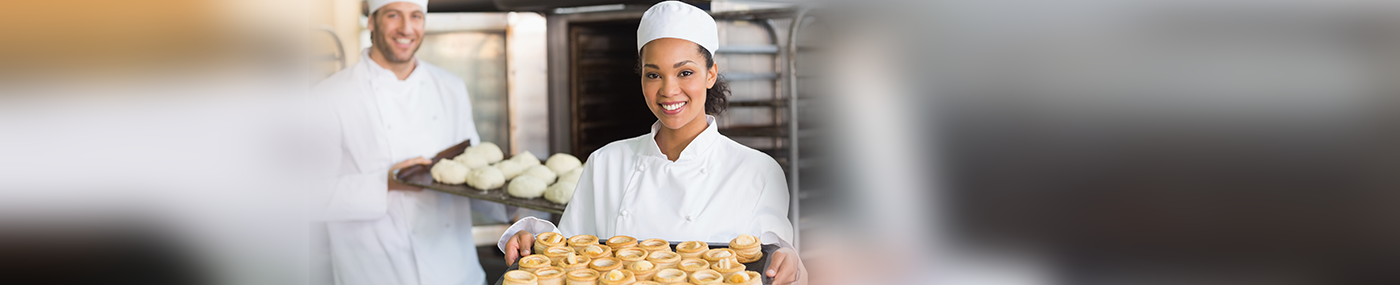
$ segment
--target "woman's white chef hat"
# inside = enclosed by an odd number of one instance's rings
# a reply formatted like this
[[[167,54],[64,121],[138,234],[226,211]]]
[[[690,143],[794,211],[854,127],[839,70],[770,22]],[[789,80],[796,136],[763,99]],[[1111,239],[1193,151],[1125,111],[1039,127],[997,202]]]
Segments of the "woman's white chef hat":
[[[639,53],[645,44],[660,38],[674,38],[686,40],[696,43],[708,50],[712,59],[718,46],[717,25],[713,18],[706,12],[692,5],[677,1],[665,1],[650,7],[643,15],[637,31],[637,48]]]
[[[427,8],[428,0],[367,0],[370,13],[372,13],[382,7],[390,3],[399,2],[406,2],[415,4],[419,5],[422,9],[425,14],[427,12]]]

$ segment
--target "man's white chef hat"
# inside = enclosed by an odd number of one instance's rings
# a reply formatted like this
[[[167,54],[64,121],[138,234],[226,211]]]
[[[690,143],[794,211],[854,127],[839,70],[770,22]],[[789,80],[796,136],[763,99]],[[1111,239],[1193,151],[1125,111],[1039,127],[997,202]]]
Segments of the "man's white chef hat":
[[[422,9],[425,14],[427,12],[427,8],[428,0],[367,0],[369,10],[371,14],[375,11],[384,6],[391,3],[398,2],[406,2],[415,4],[419,5]]]
[[[718,46],[717,25],[713,18],[706,12],[692,5],[677,1],[665,1],[650,7],[643,15],[637,31],[637,48],[639,53],[645,44],[660,38],[674,38],[686,40],[696,43],[708,50],[712,59]]]

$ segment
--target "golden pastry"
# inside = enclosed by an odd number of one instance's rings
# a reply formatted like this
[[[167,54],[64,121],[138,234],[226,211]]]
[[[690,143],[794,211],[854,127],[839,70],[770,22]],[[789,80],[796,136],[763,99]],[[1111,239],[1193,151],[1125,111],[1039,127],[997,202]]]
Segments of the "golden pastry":
[[[759,260],[763,255],[761,248],[761,240],[754,236],[747,234],[742,234],[729,243],[730,249],[733,250],[738,261],[742,263],[750,263]]]
[[[612,257],[613,255],[612,249],[605,245],[595,244],[591,244],[578,249],[579,254],[586,256],[592,259],[596,259],[604,257]]]
[[[539,254],[543,254],[548,257],[552,260],[556,261],[560,259],[576,253],[575,249],[565,246],[553,246],[546,249],[542,252],[538,252]]]
[[[539,254],[532,254],[519,259],[518,263],[520,270],[528,271],[533,273],[538,269],[548,267],[552,265],[552,261],[547,257],[543,255]]]
[[[545,232],[537,235],[533,246],[533,253],[542,253],[550,247],[557,246],[566,246],[566,239],[561,235],[555,232]]]
[[[726,278],[727,278],[736,273],[740,273],[744,271],[746,266],[744,264],[740,263],[734,259],[726,258],[718,261],[711,265],[710,269],[714,270],[722,274]]]
[[[636,239],[632,237],[628,236],[618,235],[610,238],[606,240],[606,244],[614,250],[618,250],[626,248],[637,247],[638,243]]]
[[[522,270],[513,270],[505,273],[503,277],[503,285],[537,285],[537,276],[533,273]]]
[[[662,269],[649,261],[641,260],[626,266],[629,271],[633,272],[637,280],[651,280],[654,275]]]
[[[597,236],[589,235],[576,235],[571,237],[567,239],[568,246],[573,248],[577,251],[589,245],[595,245],[599,244]]]
[[[678,263],[682,260],[679,254],[668,251],[654,251],[649,253],[646,259],[658,267],[665,269],[666,268],[676,268]]]
[[[634,274],[628,270],[622,269],[614,269],[616,270],[611,270],[606,273],[602,273],[598,280],[600,285],[627,285],[636,282]]]
[[[571,252],[565,257],[554,261],[554,265],[564,268],[566,272],[571,272],[578,269],[587,269],[592,260],[586,256],[576,255]]]
[[[728,258],[737,260],[733,250],[725,248],[720,248],[718,249],[711,249],[705,252],[702,256],[703,259],[713,264],[719,260]]]
[[[563,268],[555,266],[551,266],[539,269],[534,272],[537,277],[537,283],[540,285],[563,285],[565,272]]]
[[[690,274],[689,281],[693,284],[719,284],[723,282],[724,278],[720,273],[713,270],[706,269],[704,270],[700,270]]]
[[[618,259],[610,257],[602,257],[604,258],[593,259],[589,264],[589,268],[595,270],[599,272],[606,272],[611,270],[620,269],[622,264]]]
[[[622,261],[624,266],[628,266],[638,261],[642,261],[648,256],[648,252],[639,248],[634,247],[630,248],[626,248],[617,250],[614,257]]]
[[[731,275],[725,278],[725,284],[745,285],[762,285],[761,275],[757,272],[753,271],[744,271],[744,272]]]
[[[632,285],[665,285],[665,284],[653,281],[639,281],[635,283],[632,283]]]
[[[597,280],[600,274],[596,271],[591,269],[579,269],[566,272],[566,285],[597,285]]]
[[[697,271],[709,269],[710,263],[702,259],[685,259],[680,262],[677,268],[687,273],[692,273]]]
[[[686,282],[688,275],[686,272],[676,269],[662,269],[655,274],[651,280],[662,283],[667,283]]]
[[[661,239],[647,239],[640,242],[638,246],[650,252],[663,251],[671,251],[670,245],[668,241]]]
[[[679,243],[676,247],[675,252],[681,255],[682,259],[699,258],[705,251],[709,250],[708,243],[701,241],[688,241]]]

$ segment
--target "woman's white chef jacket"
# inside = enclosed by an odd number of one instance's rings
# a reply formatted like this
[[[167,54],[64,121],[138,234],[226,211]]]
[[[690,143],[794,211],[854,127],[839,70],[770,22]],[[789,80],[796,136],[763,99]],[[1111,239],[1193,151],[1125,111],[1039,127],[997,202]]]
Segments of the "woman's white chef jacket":
[[[313,92],[330,114],[320,113],[335,120],[323,122],[336,125],[327,127],[319,148],[334,151],[325,153],[317,160],[333,162],[338,169],[314,187],[313,214],[326,221],[334,280],[339,284],[484,284],[485,276],[478,260],[471,232],[471,216],[472,200],[435,191],[387,191],[388,170],[393,164],[419,156],[430,158],[440,151],[468,139],[480,141],[472,119],[471,105],[464,82],[451,73],[422,61],[405,80],[398,80],[393,72],[383,68],[370,59],[366,48],[358,63],[333,75],[316,86]]]
[[[557,231],[564,235],[591,234],[604,239],[616,235],[628,235],[639,239],[658,238],[673,241],[698,240],[713,244],[725,244],[740,234],[745,233],[760,237],[764,243],[778,243],[789,248],[793,235],[793,228],[788,218],[789,195],[783,170],[770,156],[740,144],[718,133],[715,118],[706,115],[709,126],[682,151],[678,159],[672,163],[659,149],[654,138],[661,126],[659,122],[653,125],[649,134],[608,144],[594,152],[587,159],[575,193],[563,214]],[[534,233],[557,230],[549,221],[531,218],[525,218],[512,225],[500,239],[497,246],[503,250],[508,239],[521,229]]]

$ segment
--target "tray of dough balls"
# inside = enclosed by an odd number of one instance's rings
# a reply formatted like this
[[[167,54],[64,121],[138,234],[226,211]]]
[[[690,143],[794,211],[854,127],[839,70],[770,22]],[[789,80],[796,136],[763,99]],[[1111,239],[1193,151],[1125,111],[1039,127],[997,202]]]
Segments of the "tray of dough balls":
[[[665,284],[741,284],[746,285],[771,284],[772,279],[759,273],[767,270],[770,255],[780,248],[775,244],[762,244],[759,238],[745,234],[723,244],[694,241],[677,242],[658,239],[637,240],[628,236],[616,236],[603,240],[591,235],[579,235],[567,238],[553,231],[537,235],[532,254],[518,259],[495,285],[526,285],[590,284],[607,285],[623,284],[642,285]]]
[[[507,157],[496,144],[488,142],[474,145],[467,141],[441,152],[433,158],[432,167],[419,165],[402,169],[390,175],[398,182],[452,194],[553,213],[562,213],[572,195],[583,168],[581,160],[571,155],[562,153],[551,155],[543,161],[538,157],[527,151]]]

